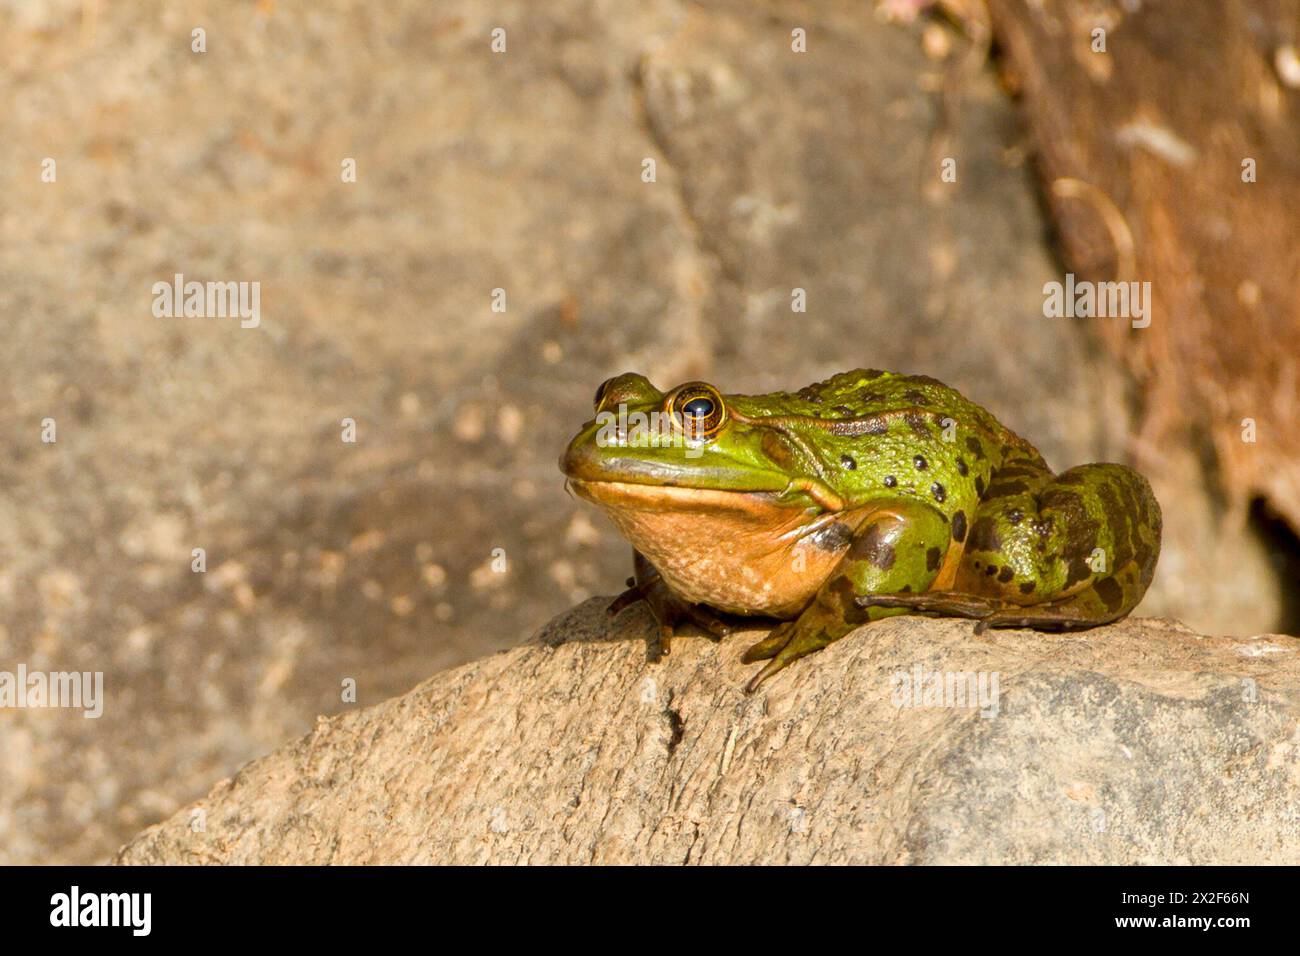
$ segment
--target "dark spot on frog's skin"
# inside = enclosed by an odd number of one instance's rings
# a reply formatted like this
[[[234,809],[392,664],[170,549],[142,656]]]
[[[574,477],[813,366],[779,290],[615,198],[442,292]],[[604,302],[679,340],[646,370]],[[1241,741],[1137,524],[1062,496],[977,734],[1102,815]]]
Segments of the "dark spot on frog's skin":
[[[840,576],[827,585],[826,592],[833,600],[835,611],[845,623],[854,624],[865,623],[869,618],[869,609],[859,608],[855,601],[856,593],[853,585],[847,576]]]
[[[1126,496],[1122,497],[1124,490],[1108,482],[1103,482],[1096,487],[1096,492],[1102,503],[1104,511],[1110,518],[1110,524],[1114,537],[1114,567],[1119,568],[1125,566],[1134,557],[1134,546],[1132,538],[1132,527],[1137,519],[1131,507],[1127,507],[1131,499]]]
[[[1086,580],[1094,573],[1089,560],[1093,549],[1089,547],[1084,550],[1071,553],[1066,561],[1067,572],[1065,586],[1067,588],[1080,581]]]
[[[1019,508],[1015,509],[1011,509],[1007,514],[1007,520],[1012,525],[1018,525],[1023,519],[1023,512]]]
[[[1026,482],[1015,480],[1002,480],[999,472],[999,480],[993,483],[988,490],[990,497],[1009,497],[1026,493],[1030,490]]]
[[[925,470],[928,466],[926,459],[920,455],[916,455],[913,460],[915,468],[918,470]]]
[[[899,593],[909,593],[912,589],[910,584],[906,584],[901,588]]]
[[[1014,570],[1009,566],[1002,569],[998,576],[998,581],[1002,583],[1010,582],[1014,576]]]
[[[965,443],[968,450],[973,454],[976,459],[982,461],[986,457],[981,443],[975,436],[968,436]]]
[[[976,476],[975,481],[975,489],[978,497],[983,498],[985,491],[985,483],[982,476]]]
[[[924,418],[920,415],[915,413],[909,413],[904,416],[905,421],[915,435],[920,438],[924,438],[930,436],[928,425]]]
[[[1065,520],[1066,539],[1062,553],[1067,565],[1067,575],[1063,587],[1068,587],[1077,582],[1089,578],[1093,573],[1089,563],[1093,551],[1097,546],[1100,523],[1089,516],[1083,497],[1078,493],[1054,487],[1045,492],[1040,498],[1040,506],[1063,516]]]
[[[926,554],[926,562],[927,570],[932,571],[936,571],[939,567],[942,555],[942,550],[938,547],[931,547]]]
[[[894,488],[897,484],[897,480],[895,476],[891,475],[887,475],[883,480],[883,483],[886,488]]]
[[[969,541],[969,548],[974,551],[989,552],[1000,552],[1002,542],[998,533],[995,520],[990,516],[985,516],[977,519],[971,529]]]
[[[963,458],[957,457],[956,464],[957,470],[960,476],[964,477],[968,475],[969,468]]]
[[[936,501],[941,503],[945,501],[946,497],[946,492],[943,485],[937,481],[932,484],[930,491]]]
[[[998,469],[996,477],[1000,479],[1014,477],[1039,477],[1043,476],[1043,470],[1035,465],[1021,460],[1004,466]]]
[[[827,525],[815,532],[809,537],[814,546],[820,550],[832,553],[839,553],[848,547],[853,537],[853,530],[846,522],[836,521]]]
[[[925,394],[916,389],[909,389],[903,396],[905,400],[913,404],[922,406],[927,404],[928,400]]]
[[[1070,473],[1068,472],[1055,478],[1055,483],[1059,485],[1064,485],[1071,486],[1085,483],[1085,477],[1077,473]]]
[[[959,543],[965,540],[967,529],[967,518],[963,510],[959,510],[952,516],[952,528],[951,533],[954,540]]]
[[[850,556],[856,560],[863,560],[880,570],[889,570],[894,565],[896,556],[894,546],[882,535],[879,525],[872,525],[867,531],[855,540],[850,550]]]
[[[1139,538],[1136,543],[1134,557],[1137,564],[1145,569],[1149,567],[1153,552],[1150,543],[1143,538]]]
[[[855,470],[857,466],[856,460],[846,454],[841,455],[840,461],[843,467],[848,470]]]
[[[853,414],[853,410],[847,406],[840,404],[832,407],[832,410],[846,416]]]
[[[1123,589],[1113,577],[1106,577],[1099,580],[1093,585],[1094,589],[1106,606],[1107,610],[1113,613],[1123,604],[1124,598]]]
[[[998,573],[998,567],[994,564],[988,564],[985,570],[985,574],[988,576],[992,576]]]
[[[1019,584],[1019,590],[1021,594],[1027,595],[1033,592],[1036,587],[1036,583],[1033,581],[1027,581]]]

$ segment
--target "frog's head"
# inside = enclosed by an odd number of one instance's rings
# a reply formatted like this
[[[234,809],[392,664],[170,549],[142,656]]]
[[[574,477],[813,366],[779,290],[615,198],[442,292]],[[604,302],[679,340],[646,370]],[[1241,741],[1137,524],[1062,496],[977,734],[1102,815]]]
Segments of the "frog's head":
[[[630,485],[639,499],[649,496],[652,488],[735,493],[767,497],[782,505],[838,510],[836,494],[820,480],[817,457],[793,429],[778,427],[779,417],[769,415],[762,396],[724,395],[707,382],[688,382],[663,392],[641,374],[625,373],[604,381],[595,394],[595,418],[584,425],[568,446],[559,464],[577,493],[607,505],[614,494],[626,494]],[[663,499],[677,502],[701,496],[665,494]]]
[[[627,373],[605,381],[595,395],[596,416],[573,438],[559,462],[571,490],[601,507],[632,545],[648,559],[683,598],[733,612],[789,616],[805,605],[845,548],[855,519],[843,517],[844,501],[822,479],[814,439],[778,407],[774,397],[723,395],[711,385],[692,381],[662,393],[642,375]],[[793,560],[794,548],[801,548],[802,561]]]

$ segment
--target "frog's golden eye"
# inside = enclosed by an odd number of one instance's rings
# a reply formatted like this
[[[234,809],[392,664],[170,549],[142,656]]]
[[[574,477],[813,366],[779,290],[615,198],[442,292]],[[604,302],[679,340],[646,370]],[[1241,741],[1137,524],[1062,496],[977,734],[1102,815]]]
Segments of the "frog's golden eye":
[[[717,434],[725,423],[726,411],[722,397],[712,386],[701,382],[693,382],[682,386],[674,393],[672,401],[672,416],[683,429],[688,439],[700,441],[709,440]]]

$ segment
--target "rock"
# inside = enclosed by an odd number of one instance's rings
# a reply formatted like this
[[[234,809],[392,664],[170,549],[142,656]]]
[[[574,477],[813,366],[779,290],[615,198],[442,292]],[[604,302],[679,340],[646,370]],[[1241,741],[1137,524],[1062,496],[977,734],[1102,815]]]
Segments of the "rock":
[[[758,632],[736,635],[720,644],[680,637],[664,664],[646,663],[643,641],[651,622],[642,607],[609,622],[598,598],[558,617],[520,647],[435,675],[404,696],[319,722],[315,731],[250,764],[199,802],[134,838],[116,858],[122,864],[623,863],[1298,863],[1300,851],[1300,639],[1270,635],[1247,639],[1204,637],[1166,619],[1137,619],[1072,636],[1003,630],[977,639],[969,622],[904,617],[872,624],[785,671],[752,698],[740,692],[751,669],[739,663],[739,652]],[[940,707],[923,695],[933,675],[968,675],[984,693]],[[904,694],[913,685],[924,691],[913,707]]]

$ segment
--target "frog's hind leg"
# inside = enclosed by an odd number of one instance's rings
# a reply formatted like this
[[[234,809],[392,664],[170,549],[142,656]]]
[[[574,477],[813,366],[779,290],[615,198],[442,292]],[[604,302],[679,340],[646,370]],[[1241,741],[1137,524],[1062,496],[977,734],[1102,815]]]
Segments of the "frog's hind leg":
[[[1088,464],[1054,476],[1039,462],[1019,459],[999,469],[976,511],[951,590],[989,601],[990,609],[979,617],[979,630],[989,627],[1032,627],[1048,630],[1077,630],[1121,619],[1138,604],[1152,578],[1159,550],[1161,523],[1160,509],[1146,480],[1135,471],[1118,464]]]

